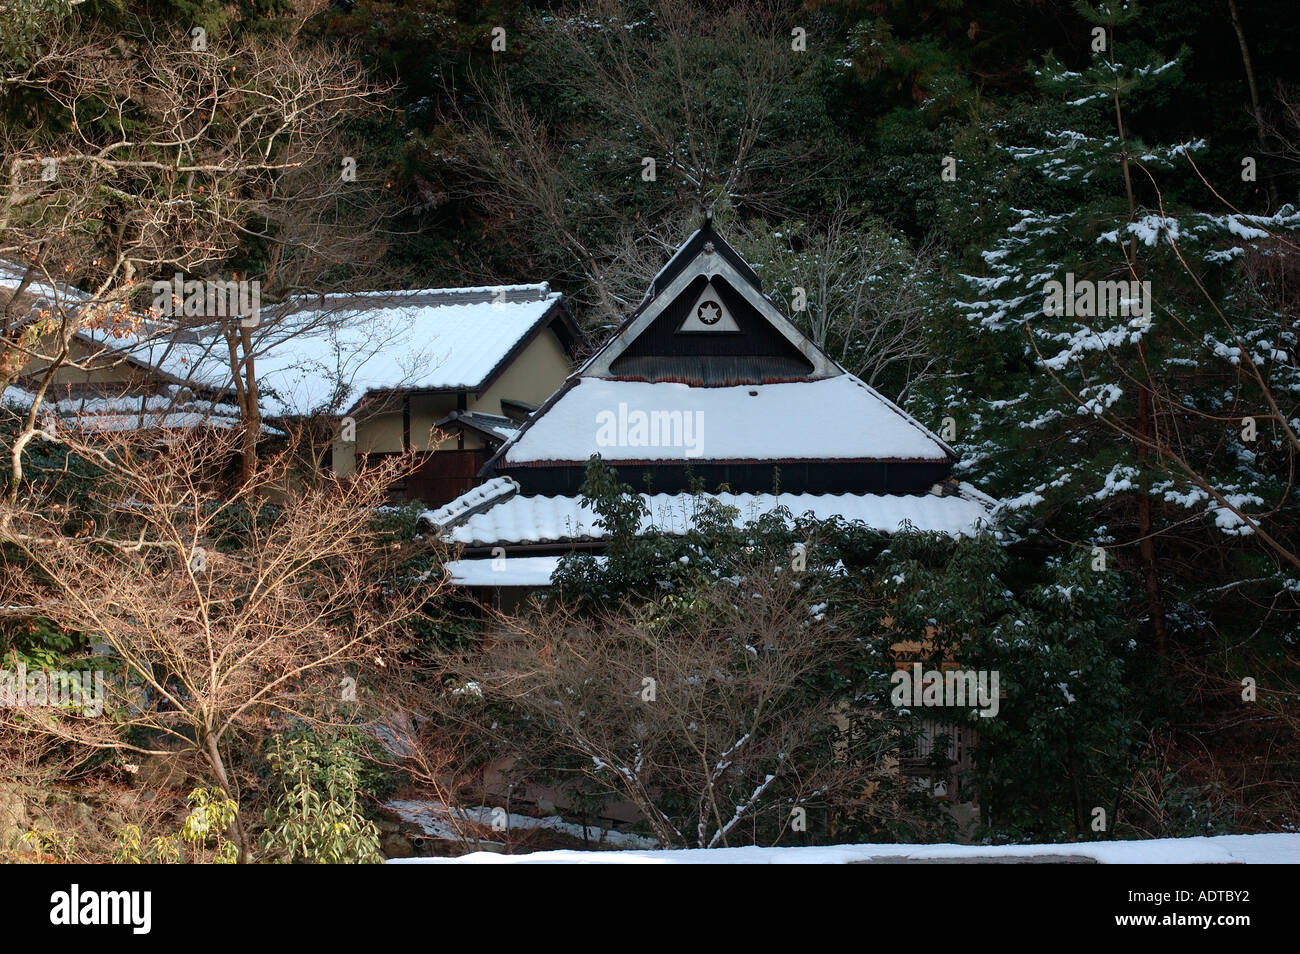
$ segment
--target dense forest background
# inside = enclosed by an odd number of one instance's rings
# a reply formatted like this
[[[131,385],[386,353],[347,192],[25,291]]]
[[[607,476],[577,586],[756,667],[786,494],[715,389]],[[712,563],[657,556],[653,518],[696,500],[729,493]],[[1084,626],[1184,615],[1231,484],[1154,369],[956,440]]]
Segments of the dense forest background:
[[[661,249],[692,229],[701,209],[723,203],[746,229],[769,233],[787,219],[818,223],[843,210],[878,217],[918,248],[939,242],[954,267],[971,267],[1009,221],[1009,208],[1030,207],[1041,186],[993,147],[1047,129],[1068,109],[1033,76],[1048,55],[1073,71],[1090,62],[1093,23],[1072,0],[1010,0],[994,3],[880,1],[855,3],[693,5],[591,4],[580,14],[566,4],[397,2],[322,3],[310,29],[328,44],[345,44],[387,90],[387,111],[354,131],[352,142],[363,166],[379,171],[399,210],[390,256],[429,286],[479,280],[547,280],[583,301],[594,296],[586,269],[609,269],[629,229],[664,234]],[[1201,166],[1224,197],[1243,210],[1262,211],[1294,196],[1298,171],[1284,137],[1294,104],[1296,22],[1283,0],[1229,4],[1227,0],[1147,1],[1115,37],[1122,60],[1137,64],[1156,55],[1180,60],[1177,80],[1127,106],[1131,135],[1149,142],[1207,141]],[[80,10],[123,32],[150,35],[202,26],[213,36],[270,35],[295,7],[274,3],[87,3]],[[511,155],[519,182],[501,190],[503,157],[483,155],[488,142]],[[958,158],[960,188],[951,188],[938,174],[945,155]],[[1170,202],[1194,194],[1195,184],[1177,179],[1161,183]],[[649,156],[677,172],[642,181],[642,158]],[[1247,154],[1258,159],[1258,177],[1243,183],[1239,163]],[[808,34],[803,53],[789,49],[795,27]],[[493,51],[494,29],[504,29],[504,51]]]

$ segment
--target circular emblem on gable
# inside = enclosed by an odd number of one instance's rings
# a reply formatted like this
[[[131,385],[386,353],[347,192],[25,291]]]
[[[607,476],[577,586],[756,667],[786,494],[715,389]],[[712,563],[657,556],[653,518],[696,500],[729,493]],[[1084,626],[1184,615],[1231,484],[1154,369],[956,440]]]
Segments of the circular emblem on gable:
[[[722,313],[721,308],[718,303],[710,301],[705,301],[698,306],[697,311],[697,317],[702,324],[709,325],[715,324],[721,319]]]

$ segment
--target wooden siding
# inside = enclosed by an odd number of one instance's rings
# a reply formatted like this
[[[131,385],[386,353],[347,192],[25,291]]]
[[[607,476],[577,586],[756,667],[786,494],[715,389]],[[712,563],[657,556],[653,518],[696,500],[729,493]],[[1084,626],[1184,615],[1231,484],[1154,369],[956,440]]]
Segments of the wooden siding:
[[[403,479],[396,482],[389,487],[389,502],[396,503],[419,501],[431,509],[446,504],[479,484],[478,473],[490,455],[486,450],[445,450],[422,454],[417,468]],[[376,461],[393,455],[375,454],[367,457]]]
[[[621,463],[611,464],[621,480],[640,493],[689,493],[692,479],[699,479],[708,493],[724,487],[734,493],[863,493],[923,494],[947,477],[951,465],[947,462],[820,461],[774,464],[761,462],[714,463],[692,461],[654,464]],[[585,478],[585,465],[548,465],[544,462],[534,466],[517,465],[495,466],[493,476],[512,476],[528,494],[576,496]]]
[[[678,329],[708,281],[700,275],[643,331],[611,365],[611,372],[620,377],[657,381],[678,381],[703,386],[719,386],[801,378],[810,375],[814,366],[795,346],[782,335],[738,292],[721,279],[713,281],[714,287],[740,329],[739,333],[679,333]]]

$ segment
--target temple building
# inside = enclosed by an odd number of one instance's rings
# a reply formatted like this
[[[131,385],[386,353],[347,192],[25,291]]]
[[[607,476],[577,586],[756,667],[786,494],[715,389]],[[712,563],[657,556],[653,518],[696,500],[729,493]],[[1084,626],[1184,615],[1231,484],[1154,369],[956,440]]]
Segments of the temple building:
[[[449,567],[454,582],[500,596],[506,591],[547,586],[562,554],[580,548],[599,553],[606,532],[580,496],[587,460],[596,454],[643,496],[649,510],[643,524],[669,532],[685,532],[701,499],[690,488],[703,485],[709,496],[738,509],[742,522],[784,506],[795,515],[838,516],[890,533],[905,525],[954,535],[971,534],[986,520],[994,500],[952,476],[956,453],[928,428],[828,357],[764,293],[758,275],[706,221],[654,277],[641,303],[612,337],[555,391],[499,448],[479,473],[484,483],[421,518],[422,524],[462,549]]]

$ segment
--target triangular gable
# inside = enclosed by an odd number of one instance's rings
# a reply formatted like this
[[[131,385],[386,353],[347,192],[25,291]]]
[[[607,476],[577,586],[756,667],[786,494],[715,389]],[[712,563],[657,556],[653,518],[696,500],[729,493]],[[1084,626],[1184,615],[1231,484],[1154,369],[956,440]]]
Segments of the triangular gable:
[[[762,292],[756,274],[707,222],[703,228],[689,238],[656,277],[641,308],[589,361],[581,372],[585,377],[632,378],[679,377],[669,362],[663,375],[648,374],[643,366],[620,370],[615,363],[669,311],[681,312],[681,319],[674,317],[670,331],[694,340],[691,350],[700,352],[705,358],[713,347],[706,342],[718,342],[719,350],[732,353],[732,363],[746,356],[720,341],[728,335],[701,333],[709,326],[694,310],[710,299],[722,305],[722,313],[738,332],[747,324],[737,309],[742,309],[752,316],[750,325],[761,324],[764,334],[754,336],[760,351],[752,357],[773,359],[773,370],[764,369],[762,359],[754,362],[753,374],[759,377],[821,379],[845,372],[790,321]],[[687,370],[679,376],[688,379],[694,375]],[[705,381],[712,384],[732,382]],[[771,346],[774,339],[780,348]]]

